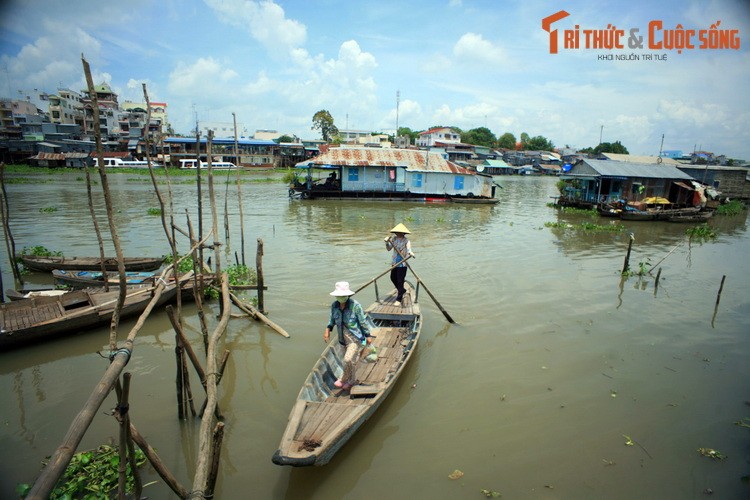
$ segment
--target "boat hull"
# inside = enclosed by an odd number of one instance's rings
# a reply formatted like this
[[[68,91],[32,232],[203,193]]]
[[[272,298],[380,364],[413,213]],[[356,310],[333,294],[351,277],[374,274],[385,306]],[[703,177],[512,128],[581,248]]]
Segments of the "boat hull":
[[[50,272],[55,269],[72,270],[100,271],[102,260],[98,257],[66,257],[44,256],[46,257],[22,255],[20,259],[24,266],[31,270],[46,272]],[[153,271],[159,268],[163,263],[163,258],[124,257],[123,260],[126,271]],[[118,271],[118,262],[116,258],[105,257],[104,262],[105,270],[110,271]]]
[[[377,327],[373,329],[374,343],[378,350],[378,360],[373,363],[358,362],[357,373],[358,384],[349,391],[335,388],[334,383],[342,374],[344,349],[334,339],[329,343],[303,384],[291,413],[279,447],[272,457],[272,463],[297,467],[326,465],[361,426],[370,418],[392,391],[417,345],[421,328],[421,313],[418,304],[411,299],[416,296],[413,289],[409,286],[402,306],[395,306],[395,291],[368,307],[367,312]]]

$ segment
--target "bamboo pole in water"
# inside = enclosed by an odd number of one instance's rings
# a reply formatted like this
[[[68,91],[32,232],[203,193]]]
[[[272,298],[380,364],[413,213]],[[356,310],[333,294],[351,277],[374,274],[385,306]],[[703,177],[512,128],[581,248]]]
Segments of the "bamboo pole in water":
[[[248,303],[243,301],[230,292],[230,297],[233,303],[241,310],[253,318],[264,323],[283,336],[289,339],[290,335],[285,330],[265,316],[265,315]]]
[[[6,189],[5,190],[4,171],[5,163],[0,161],[0,194],[3,196],[0,205],[0,212],[2,216],[2,222],[5,238],[7,251],[15,283],[15,287],[19,287],[22,283],[21,274],[16,259],[15,244],[10,227],[9,220],[9,207]],[[0,298],[4,298],[4,288],[0,288]],[[1,278],[0,285],[1,286]]]
[[[263,240],[260,238],[257,239],[256,264],[256,271],[258,290],[258,311],[265,313],[264,302],[264,281],[262,261],[263,253],[264,255]]]
[[[233,111],[234,141],[234,146],[235,160],[237,163],[237,182],[238,198],[239,218],[241,241],[241,255],[242,257],[241,262],[244,267],[246,265],[245,254],[245,245],[244,222],[243,213],[242,192],[240,180],[240,172],[242,168],[238,148],[237,124],[236,119],[236,115]]]
[[[110,328],[110,350],[114,351],[117,347],[117,329],[126,294],[126,281],[123,254],[116,225],[114,219],[114,209],[111,197],[107,175],[102,152],[101,129],[99,119],[99,112],[97,96],[92,77],[89,64],[82,55],[82,62],[88,90],[92,103],[94,131],[101,184],[104,197],[108,223],[118,263],[119,283],[119,290],[118,301],[113,313]]]
[[[87,199],[88,201],[89,210],[92,220],[99,248],[100,260],[102,275],[106,275],[105,253],[104,244],[94,208],[91,184],[91,178],[88,165],[84,164],[84,169],[86,176]],[[109,286],[110,282],[107,278],[104,282],[104,287],[106,291],[109,291]]]
[[[631,253],[632,244],[634,240],[634,237],[632,232],[630,235],[628,247],[626,255],[621,273],[622,274],[624,275],[629,269],[629,261]]]
[[[223,304],[221,317],[209,340],[208,347],[206,373],[207,397],[206,410],[203,415],[199,436],[199,444],[198,459],[195,466],[196,471],[193,481],[192,495],[198,495],[202,498],[207,498],[209,476],[210,474],[213,443],[212,425],[214,412],[217,407],[217,387],[216,383],[218,375],[216,360],[216,349],[218,341],[225,331],[228,323],[230,314],[229,293],[226,276],[222,276],[220,280],[222,287],[221,295]]]
[[[132,423],[130,423],[130,432],[134,442],[136,443],[159,475],[165,482],[179,497],[184,499],[189,497],[190,493],[186,488],[181,485],[164,464],[156,452],[146,441]]]

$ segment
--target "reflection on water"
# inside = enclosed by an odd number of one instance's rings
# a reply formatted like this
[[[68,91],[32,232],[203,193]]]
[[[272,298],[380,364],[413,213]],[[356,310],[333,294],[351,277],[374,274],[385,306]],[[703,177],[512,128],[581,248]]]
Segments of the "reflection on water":
[[[289,200],[283,183],[243,184],[246,253],[252,259],[257,238],[264,240],[265,300],[270,317],[293,336],[287,340],[248,318],[232,318],[224,341],[231,354],[219,391],[226,427],[218,497],[305,498],[474,498],[481,489],[498,491],[508,498],[699,498],[708,487],[724,498],[743,498],[748,433],[731,423],[749,414],[746,404],[750,374],[750,270],[747,216],[712,218],[708,223],[718,231],[718,239],[701,243],[687,241],[684,224],[625,222],[626,230],[616,233],[547,228],[544,222],[610,222],[562,213],[546,205],[556,194],[555,177],[498,177],[500,202],[496,206]],[[398,221],[410,227],[415,271],[457,323],[450,326],[425,292],[419,295],[425,317],[421,343],[402,379],[382,407],[327,466],[310,470],[283,469],[270,463],[300,386],[324,346],[321,338],[334,281],[364,283],[388,268],[390,257],[381,240]],[[1,447],[14,459],[1,461],[0,496],[12,498],[15,483],[33,480],[41,459],[56,447],[108,363],[96,353],[107,345],[107,327],[0,356]],[[191,485],[200,421],[176,421],[174,335],[164,312],[155,313],[144,326],[127,369],[132,372],[131,419],[183,484]],[[19,248],[39,244],[72,256],[98,253],[86,204],[84,182],[61,175],[54,183],[8,185],[14,235]],[[127,255],[167,254],[159,217],[147,216],[147,208],[159,206],[149,184],[112,175],[118,224]],[[178,225],[185,226],[185,210],[196,225],[195,184],[173,184]],[[97,415],[81,448],[91,448],[118,435],[111,416]],[[635,236],[630,262],[633,269],[641,262],[659,263],[660,275],[620,277],[630,232]],[[229,189],[231,243],[224,248],[227,261],[240,249],[236,193]],[[185,329],[202,357],[199,325],[193,304],[185,306]],[[731,458],[718,465],[696,454],[696,448],[713,447]],[[159,479],[147,494],[155,499],[171,497]],[[4,246],[0,251],[4,282],[11,283]],[[375,298],[372,285],[356,296],[365,305]],[[196,407],[203,403],[199,381],[192,376]],[[466,472],[459,482],[446,478],[455,468]],[[36,284],[50,278],[34,273],[26,278]],[[625,445],[625,434],[648,450]],[[377,282],[381,293],[390,287],[387,276]],[[720,304],[716,307],[717,289],[726,274]],[[210,322],[215,323],[219,305],[211,304]],[[52,206],[58,211],[44,214],[38,209]]]

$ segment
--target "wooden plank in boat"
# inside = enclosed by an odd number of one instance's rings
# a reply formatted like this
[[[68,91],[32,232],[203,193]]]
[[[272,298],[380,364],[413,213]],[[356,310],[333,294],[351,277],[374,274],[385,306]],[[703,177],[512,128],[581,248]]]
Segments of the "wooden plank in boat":
[[[354,397],[374,395],[384,390],[387,384],[384,383],[378,383],[374,384],[369,384],[365,385],[361,384],[354,386],[350,391],[351,396]]]
[[[308,437],[310,431],[310,427],[315,428],[319,424],[318,420],[321,416],[321,413],[325,413],[330,405],[326,405],[325,403],[315,402],[310,401],[306,403],[304,411],[296,432],[294,436],[294,440],[303,440]]]

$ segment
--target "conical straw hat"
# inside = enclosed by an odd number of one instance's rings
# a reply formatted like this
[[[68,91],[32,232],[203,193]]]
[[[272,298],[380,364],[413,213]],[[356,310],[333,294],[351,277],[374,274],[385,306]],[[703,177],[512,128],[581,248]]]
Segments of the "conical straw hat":
[[[410,232],[406,226],[402,223],[400,223],[392,229],[391,228],[390,232],[395,233],[399,233],[410,234]]]

